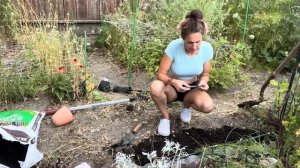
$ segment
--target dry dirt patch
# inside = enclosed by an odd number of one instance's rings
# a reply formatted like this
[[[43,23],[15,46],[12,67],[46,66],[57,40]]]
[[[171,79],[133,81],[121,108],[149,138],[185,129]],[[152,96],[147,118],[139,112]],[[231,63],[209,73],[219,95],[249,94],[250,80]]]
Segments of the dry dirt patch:
[[[61,127],[57,127],[52,124],[50,116],[46,116],[41,124],[38,147],[44,155],[43,160],[37,165],[40,167],[73,167],[85,161],[93,167],[113,167],[113,156],[107,147],[120,141],[124,135],[130,131],[138,122],[144,122],[143,128],[138,132],[136,140],[133,142],[136,144],[156,134],[157,126],[160,116],[152,101],[144,101],[138,100],[131,103],[134,107],[133,111],[126,110],[128,104],[78,111],[74,113],[75,119],[72,123]],[[270,87],[266,90],[265,95],[269,100],[260,104],[260,105],[247,110],[238,108],[236,104],[248,100],[257,100],[261,85],[267,77],[268,73],[259,73],[247,72],[250,79],[235,86],[231,87],[227,90],[209,90],[215,103],[215,109],[210,114],[204,114],[193,111],[193,117],[190,125],[184,125],[178,120],[181,104],[177,102],[173,103],[170,107],[171,119],[171,123],[173,134],[189,128],[199,128],[203,129],[220,128],[226,125],[234,127],[254,129],[260,129],[261,122],[255,115],[264,115],[273,100],[272,96],[275,89]],[[127,69],[118,65],[111,56],[100,50],[96,49],[89,53],[88,61],[89,71],[93,80],[98,83],[105,77],[111,80],[111,85],[128,86]],[[43,110],[49,107],[53,106],[50,99],[45,96],[35,99],[31,99],[24,102],[7,106],[8,109],[20,109]],[[132,75],[132,87],[135,89],[148,90],[151,81],[144,72],[134,72]],[[113,100],[117,99],[128,98],[130,95],[108,92],[110,93],[101,93],[108,99]],[[77,102],[71,102],[71,106],[87,103],[79,101]],[[56,105],[57,108],[62,105]]]

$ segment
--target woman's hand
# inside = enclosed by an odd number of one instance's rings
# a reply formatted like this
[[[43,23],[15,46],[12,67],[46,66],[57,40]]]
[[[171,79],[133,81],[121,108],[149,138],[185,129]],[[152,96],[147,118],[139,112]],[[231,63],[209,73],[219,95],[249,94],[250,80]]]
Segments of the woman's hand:
[[[189,84],[186,82],[181,80],[173,79],[172,79],[171,83],[175,88],[178,92],[185,92],[190,90],[191,89]]]
[[[199,84],[198,85],[198,89],[202,91],[206,91],[210,88],[209,87],[206,81],[200,80]]]

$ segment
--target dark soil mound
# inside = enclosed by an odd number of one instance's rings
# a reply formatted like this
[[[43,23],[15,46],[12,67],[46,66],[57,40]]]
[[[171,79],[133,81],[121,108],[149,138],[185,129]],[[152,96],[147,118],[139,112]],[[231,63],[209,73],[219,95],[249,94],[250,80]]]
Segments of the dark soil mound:
[[[260,133],[254,130],[237,128],[233,127],[225,126],[224,127],[217,129],[208,130],[192,128],[187,130],[183,130],[182,132],[177,134],[173,134],[168,137],[163,137],[157,135],[145,140],[137,145],[133,146],[131,150],[124,148],[123,153],[130,152],[135,154],[135,159],[137,164],[142,165],[149,163],[149,161],[146,156],[143,155],[142,152],[148,153],[153,151],[157,151],[158,158],[162,155],[161,150],[165,145],[165,140],[173,141],[174,143],[178,142],[182,147],[186,147],[184,152],[190,153],[194,153],[199,147],[203,146],[219,144],[230,142],[234,142],[239,140],[244,137],[251,136],[256,136]]]

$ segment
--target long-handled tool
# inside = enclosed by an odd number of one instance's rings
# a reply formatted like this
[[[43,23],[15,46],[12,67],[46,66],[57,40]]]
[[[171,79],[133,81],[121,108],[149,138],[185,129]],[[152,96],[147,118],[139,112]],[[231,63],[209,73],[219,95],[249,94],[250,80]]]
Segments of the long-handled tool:
[[[117,100],[115,100],[104,102],[89,104],[77,106],[68,108],[67,110],[73,111],[85,109],[92,108],[94,108],[106,106],[118,104],[121,104],[133,101],[137,98],[134,97],[133,98],[129,98]],[[43,111],[46,115],[50,115],[53,114],[59,110],[60,109],[53,109],[49,110],[45,110]]]
[[[296,54],[297,50],[300,55],[300,42],[298,42],[298,43],[289,54],[281,63],[269,76],[262,86],[260,91],[260,95],[259,100],[252,100],[244,102],[238,104],[238,107],[243,108],[247,107],[251,107],[255,105],[257,105],[264,101],[264,92],[267,87],[272,79],[274,79],[278,73],[282,72],[281,71],[284,67],[292,58],[295,54]]]

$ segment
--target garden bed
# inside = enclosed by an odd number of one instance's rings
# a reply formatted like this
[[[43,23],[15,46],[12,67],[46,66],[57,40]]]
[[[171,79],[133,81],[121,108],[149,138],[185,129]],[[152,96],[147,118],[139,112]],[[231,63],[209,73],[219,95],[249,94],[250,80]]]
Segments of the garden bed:
[[[38,164],[39,167],[73,167],[83,162],[86,162],[93,167],[113,167],[114,159],[114,154],[110,153],[108,147],[120,141],[124,135],[128,132],[139,122],[143,122],[144,126],[138,133],[134,144],[138,149],[138,144],[146,146],[147,139],[155,137],[156,141],[164,142],[164,138],[158,138],[156,131],[160,116],[152,101],[137,100],[131,103],[133,106],[133,111],[127,111],[127,105],[119,105],[74,112],[75,119],[72,123],[59,127],[54,126],[51,120],[50,116],[46,116],[41,125],[38,147],[45,157]],[[193,131],[201,129],[204,136],[211,133],[204,130],[219,129],[226,125],[231,127],[244,128],[255,130],[268,129],[257,116],[262,117],[266,115],[269,102],[271,102],[274,89],[268,88],[265,96],[271,99],[250,109],[238,109],[237,104],[243,101],[257,99],[260,88],[267,75],[259,73],[247,72],[251,74],[249,79],[235,86],[230,87],[228,90],[221,90],[213,89],[209,91],[212,96],[216,106],[211,114],[204,114],[193,111],[193,119],[189,125],[182,124],[179,119],[179,112],[182,104],[175,102],[170,106],[172,134],[177,136],[184,130],[189,129]],[[127,80],[127,72],[125,67],[120,67],[111,56],[107,55],[101,50],[95,49],[88,54],[88,70],[91,74],[91,78],[97,83],[105,77],[111,80],[112,85],[126,86]],[[59,108],[63,104],[56,104],[46,94],[34,99],[28,99],[20,103],[1,106],[1,110],[8,109],[28,109],[40,111],[50,107],[55,108]],[[134,72],[132,76],[132,87],[135,89],[148,90],[151,81],[144,72]],[[100,92],[108,100],[127,98],[131,95],[108,92],[108,93]],[[73,106],[85,104],[90,102],[80,100],[72,102],[64,102],[67,104]],[[217,138],[215,144],[223,141]],[[194,144],[192,148],[198,148]],[[170,139],[177,140],[175,137]],[[149,96],[147,92],[144,95]],[[189,145],[189,143],[181,145]]]

